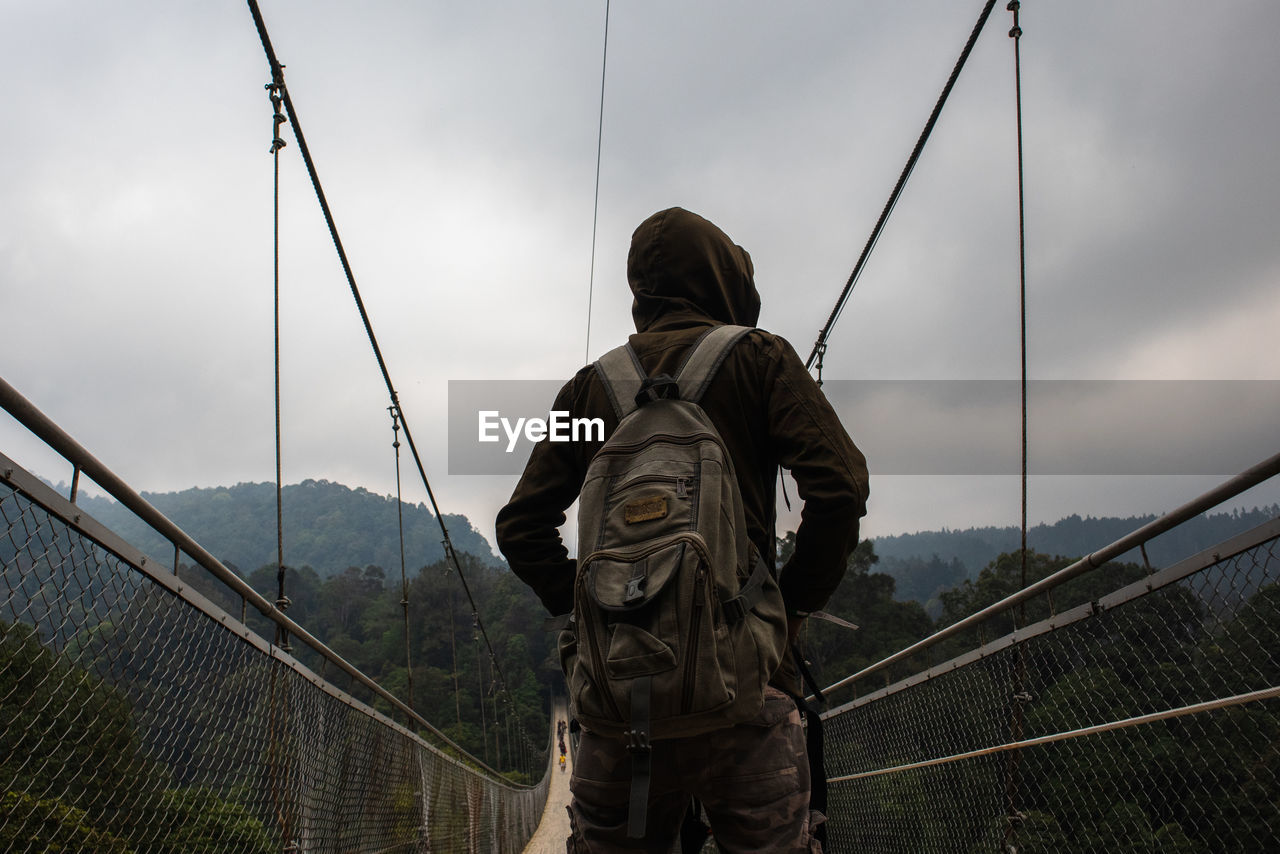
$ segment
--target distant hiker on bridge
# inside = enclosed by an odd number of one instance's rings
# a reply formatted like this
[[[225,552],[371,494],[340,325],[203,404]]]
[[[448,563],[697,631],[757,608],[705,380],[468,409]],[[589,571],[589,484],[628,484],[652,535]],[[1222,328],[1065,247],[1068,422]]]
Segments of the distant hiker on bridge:
[[[823,608],[844,574],[868,495],[866,462],[793,348],[783,338],[754,328],[761,308],[750,257],[714,224],[675,207],[649,217],[634,233],[627,263],[637,335],[572,378],[558,393],[552,409],[605,422],[604,441],[538,442],[513,496],[497,517],[498,543],[515,573],[532,587],[552,615],[572,615],[559,641],[573,715],[583,727],[572,776],[570,851],[671,851],[692,796],[702,801],[720,849],[728,853],[821,850],[811,833],[824,819],[810,810],[810,774],[799,713],[791,697],[801,690],[787,648],[809,613]],[[804,503],[792,558],[776,572],[775,489],[779,465],[791,470]],[[569,557],[558,530],[579,493],[578,562]]]

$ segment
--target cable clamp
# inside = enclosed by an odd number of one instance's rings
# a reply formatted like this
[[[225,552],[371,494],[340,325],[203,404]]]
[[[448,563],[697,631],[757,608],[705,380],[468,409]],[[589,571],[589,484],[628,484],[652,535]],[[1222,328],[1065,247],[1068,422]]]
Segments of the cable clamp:
[[[283,100],[280,84],[273,82],[266,84],[264,88],[269,91],[269,97],[273,107],[273,139],[269,152],[274,154],[286,146],[286,142],[280,137],[280,125],[286,122],[288,118],[280,111]]]
[[[393,405],[386,407],[392,418],[393,424],[393,448],[398,450],[401,446],[398,437],[400,426],[401,416],[397,405]]]

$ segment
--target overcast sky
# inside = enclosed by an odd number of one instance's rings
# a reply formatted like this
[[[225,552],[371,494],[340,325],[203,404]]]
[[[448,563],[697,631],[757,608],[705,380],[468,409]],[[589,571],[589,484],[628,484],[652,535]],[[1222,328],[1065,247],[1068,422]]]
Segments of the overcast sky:
[[[1,2],[0,303],[4,378],[139,491],[273,480],[271,130],[267,63],[244,2]],[[262,0],[263,13],[377,335],[443,510],[467,514],[486,537],[515,477],[448,475],[446,414],[449,380],[562,380],[584,363],[605,7],[601,2],[354,3]],[[1027,210],[1029,372],[1037,380],[1280,380],[1280,162],[1273,153],[1280,134],[1280,4],[1266,0],[1027,3],[1021,11]],[[764,306],[760,323],[808,354],[983,4],[978,1],[759,3],[618,0],[610,13],[590,356],[594,358],[632,331],[624,262],[631,230],[651,212],[677,204],[709,217],[752,253]],[[999,3],[831,340],[824,377],[831,380],[1012,380],[1019,376],[1017,194],[1011,14]],[[324,478],[391,494],[395,477],[387,396],[290,131],[280,160],[284,481]],[[1031,408],[1031,459],[1053,473],[1031,479],[1031,519],[1167,511],[1222,479],[1169,461],[1135,475],[1067,476],[1057,455],[1093,460],[1119,432],[1186,460],[1241,446],[1250,463],[1279,449],[1276,385],[1255,385],[1253,408],[1193,395],[1178,419],[1054,401]],[[878,469],[874,437],[912,411],[865,404],[840,410],[874,472],[868,534],[1018,522],[1018,477],[901,475]],[[6,416],[0,416],[0,449],[54,482],[71,476]],[[1017,441],[1017,403],[1002,398],[967,428]],[[921,403],[917,419],[946,428],[949,412]],[[1243,505],[1280,500],[1276,487],[1246,495]],[[406,468],[405,499],[426,500]]]

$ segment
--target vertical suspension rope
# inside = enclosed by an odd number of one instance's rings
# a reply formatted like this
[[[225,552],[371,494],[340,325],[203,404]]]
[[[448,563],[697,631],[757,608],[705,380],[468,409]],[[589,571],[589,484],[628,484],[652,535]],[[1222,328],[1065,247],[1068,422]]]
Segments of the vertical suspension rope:
[[[290,603],[285,593],[286,569],[283,557],[281,402],[280,295],[279,184],[279,152],[286,144],[280,135],[280,127],[286,120],[281,110],[283,99],[280,79],[274,79],[266,85],[273,110],[273,139],[270,149],[273,159],[273,251],[274,313],[274,392],[277,564],[278,597],[275,604],[283,612]],[[290,650],[287,633],[278,623],[276,629],[276,643],[286,652]]]
[[[483,659],[481,655],[477,622],[475,622],[476,616],[473,611],[473,637],[476,643],[476,668],[478,684],[478,698],[481,715],[482,741],[484,752],[485,763],[490,764],[487,735],[487,727],[485,703],[485,686],[483,674]]]
[[[501,737],[503,726],[496,682],[491,680],[490,689],[493,705],[494,735],[495,733],[495,766],[501,770],[502,766],[502,748]]]
[[[1020,74],[1020,0],[1009,0],[1007,8],[1013,14],[1013,25],[1008,34],[1014,45],[1017,152],[1020,324],[1021,442],[1020,504],[1021,508],[1020,588],[1025,589],[1028,583],[1028,499],[1028,433],[1026,281],[1025,210],[1023,140]],[[1019,749],[1010,750],[1007,759],[1006,794],[1006,823],[1004,842],[1006,850],[1014,850],[1014,837],[1023,815],[1018,809],[1018,773]],[[1024,706],[1030,698],[1026,691],[1026,644],[1018,646],[1018,662],[1012,694],[1011,742],[1022,741]],[[1026,601],[1019,604],[1018,629],[1026,625]]]
[[[287,719],[283,719],[280,709],[287,701],[283,691],[277,698],[279,667],[275,664],[274,653],[270,660],[271,676],[268,700],[268,762],[272,807],[286,850],[292,845],[291,832],[292,825],[289,814],[289,807],[285,793],[281,784],[280,764],[282,763],[282,730],[287,726]]]
[[[494,768],[502,769],[502,742],[501,737],[503,729],[503,722],[496,693],[493,693],[494,714],[495,756]],[[494,687],[491,683],[491,693]]]
[[[456,647],[456,632],[454,612],[454,592],[450,589],[449,600],[450,633],[452,668],[456,718],[458,729],[458,738],[461,738],[462,726],[460,711],[460,693]]]
[[[405,654],[407,681],[407,704],[411,711],[414,710],[409,614],[409,603],[406,570],[401,489],[400,445],[399,438],[400,421],[397,406],[388,406],[392,418],[393,434],[393,445],[395,456],[396,480],[396,495],[400,556],[400,565],[402,585],[402,597],[401,601],[405,639]]]
[[[512,719],[513,713],[512,704],[508,701],[504,701],[503,705],[506,711],[506,732],[508,748],[508,762],[510,767],[517,769],[523,764],[520,760],[521,757],[515,753],[515,742],[512,735]]]
[[[273,81],[265,85],[273,110],[273,139],[270,149],[273,159],[273,266],[274,292],[274,382],[276,495],[278,608],[284,610],[288,602],[285,593],[285,567],[283,559],[281,434],[280,329],[279,224],[279,152],[286,144],[280,135],[280,125],[286,120],[281,111],[282,98],[280,77],[273,72]],[[293,845],[288,803],[281,791],[280,771],[282,730],[287,726],[287,692],[281,691],[277,704],[279,668],[275,665],[273,654],[268,705],[269,711],[269,738],[268,759],[273,807],[286,851],[291,850]],[[287,633],[277,622],[275,632],[275,645],[285,652],[290,650]]]
[[[1021,392],[1021,549],[1022,555],[1021,584],[1024,588],[1027,583],[1027,544],[1028,510],[1027,492],[1028,476],[1028,393],[1026,283],[1026,260],[1023,138],[1020,73],[1020,39],[1022,32],[1019,23],[1020,0],[1010,0],[1007,7],[1013,14],[1014,24],[1009,33],[1014,42],[1017,149],[1019,246],[1020,320]]]
[[[593,212],[593,220],[588,298],[585,353],[584,362],[591,362],[590,345],[590,333],[594,283],[594,272],[596,249],[602,142],[604,101],[605,97],[605,82],[607,67],[607,52],[610,3],[606,0],[606,8],[600,94],[600,100],[598,120],[597,155]]]

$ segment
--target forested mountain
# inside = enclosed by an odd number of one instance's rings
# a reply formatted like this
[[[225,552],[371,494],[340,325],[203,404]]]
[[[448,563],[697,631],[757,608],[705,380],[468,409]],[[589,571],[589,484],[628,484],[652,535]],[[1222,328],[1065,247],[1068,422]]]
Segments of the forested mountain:
[[[342,572],[348,567],[381,566],[389,572],[400,567],[398,517],[395,498],[323,480],[308,480],[283,487],[284,565],[311,568],[323,578]],[[269,483],[243,483],[230,487],[192,488],[180,492],[143,493],[143,497],[215,556],[247,574],[277,559],[275,486]],[[161,558],[170,557],[172,548],[123,506],[109,499],[83,496],[77,501],[83,508],[145,553]],[[403,503],[405,562],[410,571],[443,559],[440,531],[434,516],[426,505]],[[454,548],[491,566],[499,564],[486,540],[463,515],[444,514]]]
[[[412,700],[413,707],[463,747],[517,779],[530,779],[511,734],[522,729],[536,747],[546,740],[548,693],[565,690],[545,612],[530,590],[493,558],[483,538],[461,516],[450,526],[458,548],[482,553],[459,558],[514,703],[496,720],[495,676],[458,578],[442,561],[421,558],[437,535],[426,508],[405,506],[408,589],[400,584],[395,500],[320,480],[285,489],[288,615],[398,697]],[[128,610],[155,607],[138,595],[113,619],[85,625],[75,643],[63,650],[58,634],[66,613],[45,607],[46,619],[18,626],[38,612],[26,606],[47,594],[40,574],[2,555],[10,597],[0,632],[0,755],[28,755],[33,728],[19,720],[32,709],[55,709],[64,748],[52,762],[22,767],[7,787],[5,808],[31,812],[60,833],[73,833],[85,850],[131,850],[134,838],[149,831],[125,808],[114,823],[89,826],[85,809],[147,780],[147,790],[163,793],[164,828],[189,828],[211,800],[189,786],[181,768],[151,760],[142,745],[149,734],[132,705],[169,685],[162,660],[121,655],[113,634],[128,626],[134,646],[148,647],[150,627]],[[1143,779],[1174,781],[1135,801],[1121,766],[1097,759],[1025,765],[1036,831],[1052,842],[1031,850],[1078,850],[1065,843],[1111,820],[1096,809],[1118,803],[1153,842],[1122,850],[1235,851],[1274,803],[1273,789],[1255,790],[1250,763],[1260,756],[1276,766],[1275,713],[1260,706],[1241,711],[1250,742],[1237,744],[1217,730],[1199,732],[1195,723],[1141,731],[1151,743]],[[820,685],[828,685],[1011,593],[1020,584],[1016,528],[986,528],[888,537],[861,542],[826,610],[859,624],[856,631],[818,620],[808,620],[801,638]],[[1029,713],[1043,731],[1058,731],[1070,710],[1103,701],[1120,717],[1143,711],[1124,705],[1121,688],[1150,677],[1177,702],[1185,685],[1199,685],[1220,668],[1243,673],[1256,666],[1259,685],[1276,684],[1269,650],[1280,618],[1280,597],[1275,585],[1236,591],[1255,603],[1226,621],[1188,590],[1178,586],[1130,607],[1135,617],[1098,642],[1106,654],[1087,667],[1063,669],[1052,655],[1032,660],[1028,675],[1044,702]],[[243,577],[270,600],[276,597],[274,488],[266,483],[147,497],[223,560],[240,565]],[[1032,530],[1029,579],[1041,578],[1150,520],[1069,518]],[[1170,563],[1272,518],[1280,507],[1202,517],[1155,541],[1148,551],[1154,564]],[[1063,609],[1146,574],[1140,566],[1114,564],[1064,585],[1055,604]],[[264,850],[264,821],[224,801],[215,801],[219,834],[236,833],[240,851]],[[84,509],[158,557],[172,554],[164,544],[143,545],[139,522],[112,501],[81,499]],[[179,576],[235,616],[241,601],[197,567],[182,566]],[[1183,822],[1198,790],[1241,821],[1220,828]],[[1131,653],[1159,641],[1171,650],[1173,664],[1153,671],[1129,666],[1148,659]],[[96,603],[81,616],[102,619],[112,602],[94,590],[66,589],[72,601]],[[71,791],[59,776],[66,767],[108,769]],[[199,723],[182,707],[161,734],[197,732]],[[939,661],[983,640],[966,634],[937,649]],[[238,673],[194,675],[212,692]],[[1012,628],[1012,613],[990,621],[986,638]],[[314,653],[295,643],[294,654],[321,673],[325,670]],[[269,638],[273,627],[249,608],[248,623]],[[1097,801],[1072,800],[1070,791],[1102,791]],[[984,701],[977,690],[956,700],[959,707]],[[791,532],[777,543],[784,559],[795,543]],[[197,847],[175,836],[165,841],[174,851]],[[1201,845],[1202,837],[1231,841],[1222,850]],[[57,800],[22,793],[69,790]],[[90,701],[103,710],[92,716],[78,713]],[[1028,620],[1045,616],[1038,602],[1028,609]],[[69,540],[50,549],[64,555],[75,549]],[[1212,766],[1208,782],[1187,780]],[[16,847],[0,827],[0,848]],[[1098,768],[1110,774],[1099,789]],[[1185,844],[1159,847],[1168,838]]]
[[[1016,552],[1020,547],[1020,530],[1016,526],[930,531],[874,538],[874,549],[880,560],[878,570],[896,580],[895,598],[923,603],[935,617],[940,609],[939,593],[975,578],[1001,554]],[[1028,529],[1028,547],[1041,554],[1078,558],[1102,548],[1158,517],[1153,515],[1122,518],[1071,515],[1052,524],[1040,524]],[[1250,529],[1280,515],[1280,505],[1199,516],[1148,543],[1147,553],[1153,565],[1167,565],[1218,543],[1231,536]],[[1135,549],[1119,557],[1117,561],[1142,562],[1141,553]]]
[[[400,698],[409,702],[412,677],[412,704],[416,711],[469,751],[506,772],[518,767],[505,732],[494,731],[496,677],[458,576],[443,560],[408,573],[407,588],[402,588],[398,572],[384,571],[380,566],[352,567],[323,579],[308,567],[287,571],[286,592],[292,602],[287,614],[322,640],[332,650]],[[563,689],[554,653],[555,633],[544,630],[545,612],[533,592],[508,570],[462,555],[459,560],[524,730],[536,749],[545,745],[550,692]],[[248,575],[248,583],[268,599],[276,598],[277,570],[269,564]],[[252,611],[248,623],[265,637],[272,637],[272,625]],[[320,659],[300,644],[295,644],[294,654],[320,672]],[[219,597],[218,585],[204,584],[204,591],[213,598]],[[380,699],[369,698],[374,706],[390,714],[390,707]],[[200,586],[201,569],[183,577]],[[234,600],[220,603],[235,608]]]
[[[322,580],[354,567],[379,566],[390,576],[398,571],[400,556],[395,499],[323,480],[309,480],[283,488],[285,565],[312,568]],[[926,531],[873,538],[878,571],[895,580],[894,599],[922,603],[935,618],[941,610],[940,593],[974,578],[999,555],[1018,550],[1021,536],[1017,526],[989,526],[959,530]],[[244,483],[229,487],[197,488],[167,493],[144,493],[144,497],[215,555],[247,575],[276,559],[275,490],[270,483]],[[1121,518],[1071,515],[1052,524],[1041,524],[1028,529],[1028,547],[1040,553],[1075,558],[1096,550],[1156,518],[1152,515]],[[1152,541],[1147,548],[1150,559],[1156,566],[1176,561],[1280,514],[1280,505],[1249,510],[1203,515]],[[406,566],[410,572],[443,559],[438,526],[426,505],[403,504]],[[109,499],[81,497],[79,504],[140,549],[158,558],[169,555],[172,548],[122,506]],[[465,516],[445,514],[454,548],[492,566],[502,565],[488,543]],[[1124,561],[1142,561],[1136,550],[1118,559]]]

